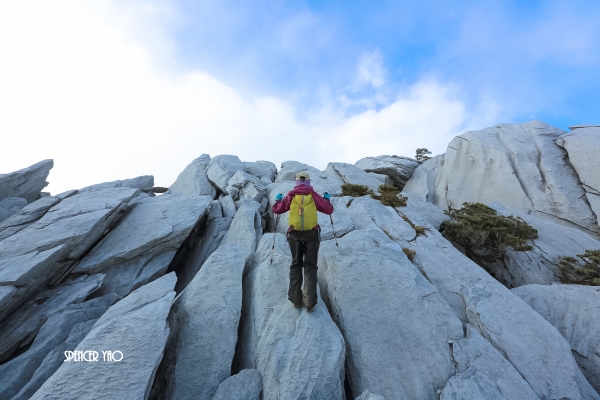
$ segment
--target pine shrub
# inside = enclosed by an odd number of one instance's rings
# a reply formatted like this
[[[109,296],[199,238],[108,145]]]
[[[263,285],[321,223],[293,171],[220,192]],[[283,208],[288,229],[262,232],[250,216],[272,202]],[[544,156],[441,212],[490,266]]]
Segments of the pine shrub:
[[[560,274],[560,278],[563,283],[570,283],[595,286],[600,286],[600,249],[598,250],[586,250],[584,254],[578,254],[577,256],[580,260],[573,257],[558,257],[558,265]]]
[[[370,195],[373,198],[381,201],[381,203],[387,206],[396,207],[402,206],[403,207],[407,205],[408,198],[401,195],[399,189],[393,186],[389,185],[382,184],[377,188],[381,195],[377,196],[371,191]]]
[[[416,255],[416,251],[414,250],[408,249],[410,248],[403,247],[402,249],[404,253],[410,261],[414,261],[413,260]]]
[[[501,259],[505,253],[507,247],[511,247],[516,251],[527,251],[533,248],[527,241],[538,237],[537,230],[530,226],[520,217],[498,215],[497,211],[481,203],[470,203],[464,202],[461,209],[451,209],[445,212],[452,220],[443,222],[441,230],[444,236],[448,239],[463,247],[470,258],[493,262],[494,260]]]
[[[367,195],[371,193],[372,192],[366,185],[350,184],[344,184],[341,186],[342,192],[342,196],[347,196],[358,197]]]

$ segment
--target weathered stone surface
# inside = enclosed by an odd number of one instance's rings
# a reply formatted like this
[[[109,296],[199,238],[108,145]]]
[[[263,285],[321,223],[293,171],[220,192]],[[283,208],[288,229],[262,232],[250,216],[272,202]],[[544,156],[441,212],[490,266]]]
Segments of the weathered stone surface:
[[[208,179],[223,193],[228,194],[226,190],[229,179],[239,170],[244,170],[244,165],[237,156],[227,155],[219,155],[211,159],[209,165],[207,172]]]
[[[394,183],[391,178],[387,175],[370,172],[366,173],[370,176],[371,176],[378,180],[380,184],[383,184],[393,186],[393,182]]]
[[[526,304],[482,269],[457,250],[412,209],[410,201],[406,207],[399,207],[396,211],[364,196],[355,200],[349,208],[351,213],[355,230],[342,239],[354,234],[357,229],[382,229],[394,242],[417,252],[412,262],[437,289],[464,324],[470,323],[507,358],[539,396],[551,398],[565,396],[573,399],[596,398],[591,388],[577,367],[566,342],[557,331]],[[418,234],[410,225],[422,227],[424,234]],[[403,221],[402,214],[409,221]]]
[[[437,399],[437,390],[443,388],[447,381],[455,371],[447,341],[463,337],[462,324],[439,293],[408,260],[399,246],[381,231],[373,230],[354,230],[338,240],[339,248],[331,241],[322,242],[319,257],[319,280],[324,298],[328,304],[333,317],[343,334],[347,345],[347,376],[353,393],[362,393],[366,388],[389,399]]]
[[[0,241],[16,233],[32,224],[44,216],[47,211],[61,201],[77,193],[74,189],[56,196],[44,197],[27,205],[22,208],[15,214],[0,223]]]
[[[586,198],[586,193],[579,182],[577,174],[566,156],[565,151],[555,143],[565,132],[539,121],[533,121],[521,124],[502,124],[479,131],[467,132],[454,138],[449,145],[445,155],[442,168],[432,169],[439,172],[439,176],[423,179],[422,174],[414,175],[411,179],[420,179],[418,192],[427,192],[427,199],[445,210],[449,207],[459,208],[465,202],[481,202],[485,204],[496,202],[518,211],[544,217],[568,226],[573,226],[595,235],[600,234],[600,226]],[[427,186],[434,180],[434,188]]]
[[[381,184],[380,180],[374,177],[355,165],[343,163],[329,163],[325,169],[325,173],[334,180],[341,179],[344,184],[357,184],[366,186],[378,193],[377,189]]]
[[[242,275],[246,264],[254,252],[262,234],[257,202],[247,202],[237,212],[228,231],[217,250],[211,254],[193,280],[177,298],[169,316],[169,323],[172,329],[158,381],[164,386],[163,396],[168,399],[212,399],[220,383],[229,377],[238,336],[238,329],[242,303]]]
[[[38,198],[42,189],[48,185],[46,181],[50,170],[53,166],[53,160],[50,159],[41,161],[26,168],[7,174],[0,174],[0,199],[12,197],[19,197],[24,198],[29,204]]]
[[[600,225],[600,175],[598,172],[600,169],[600,142],[600,127],[596,126],[577,129],[576,131],[564,134],[557,140],[557,144],[562,147],[567,151],[569,161],[576,171],[591,208],[595,215],[597,223]]]
[[[600,287],[573,285],[525,285],[511,291],[526,302],[546,320],[554,326],[570,344],[574,356],[584,375],[596,391],[600,393],[600,326]]]
[[[27,205],[27,201],[23,198],[17,197],[11,197],[5,198],[0,200],[0,222],[5,220],[11,217],[15,214],[19,212],[21,209]]]
[[[443,201],[440,197],[441,193],[438,193],[437,186],[441,177],[445,159],[445,154],[441,154],[430,159],[424,162],[414,170],[410,178],[406,183],[402,191],[403,195],[410,195],[424,202],[428,202],[436,205],[442,208]]]
[[[220,384],[213,400],[229,400],[233,399],[240,400],[260,400],[260,395],[262,391],[261,378],[260,373],[254,369],[245,369],[227,379]]]
[[[453,341],[450,345],[452,350],[453,358],[458,371],[457,375],[451,377],[440,396],[440,400],[454,400],[458,399],[465,400],[475,399],[496,400],[524,400],[529,399],[534,400],[539,398],[529,385],[521,376],[517,370],[486,340],[471,325],[467,325],[467,337]]]
[[[145,175],[129,179],[106,182],[85,187],[79,190],[82,191],[93,189],[97,190],[100,189],[115,188],[122,187],[126,188],[143,189],[151,189],[154,185],[154,177],[151,175]]]
[[[407,157],[401,157],[395,156],[383,155],[381,156],[364,158],[356,162],[355,165],[366,172],[372,172],[389,176],[395,186],[402,189],[410,178],[415,168],[417,168],[420,164],[418,161]]]
[[[30,381],[37,369],[41,366],[46,375],[52,367],[54,371],[58,369],[65,357],[59,356],[52,360],[47,360],[46,356],[51,352],[65,343],[75,325],[97,320],[117,299],[117,295],[111,295],[82,303],[69,305],[49,315],[47,320],[42,326],[31,346],[26,352],[4,364],[0,365],[0,398],[13,398],[25,385],[29,386],[26,391],[30,396],[44,383],[36,378],[37,386]],[[93,324],[85,324],[88,331],[92,329]],[[47,365],[41,365],[45,360]],[[27,394],[22,392],[21,396]]]
[[[194,160],[179,174],[176,180],[169,188],[168,194],[193,195],[200,196],[207,195],[213,198],[216,196],[216,189],[210,182],[207,175],[208,168],[211,160],[210,156],[207,154],[202,154],[201,156]]]
[[[276,166],[272,162],[260,160],[255,162],[244,162],[244,171],[258,178],[266,185],[274,182],[277,175],[277,170]]]
[[[311,166],[295,161],[287,161],[282,163],[281,168],[276,178],[275,182],[295,182],[296,173],[304,171],[309,173],[312,186],[321,193],[325,191],[329,192],[333,196],[341,194],[341,185],[344,183],[341,178],[333,176],[333,177]]]
[[[138,203],[134,209],[83,259],[73,272],[93,273],[117,266],[121,263],[149,254],[159,255],[165,252],[176,250],[202,216],[208,211],[211,201],[209,196],[190,197],[173,195],[167,196],[162,195],[155,198],[149,198]]]
[[[343,390],[345,345],[344,340],[320,298],[313,313],[308,313],[303,309],[296,309],[287,298],[288,285],[289,281],[287,272],[291,259],[289,248],[284,235],[278,234],[265,234],[261,240],[249,270],[244,279],[244,307],[240,341],[238,348],[240,358],[239,363],[242,368],[256,368],[262,375],[263,399],[341,399]],[[276,240],[272,265],[270,262],[274,236]]]
[[[95,350],[99,352],[99,361],[86,363],[64,362],[60,367],[42,386],[31,399],[96,399],[100,394],[105,398],[124,399],[144,399],[148,397],[155,373],[162,357],[169,330],[166,319],[175,295],[173,290],[176,279],[175,274],[171,273],[140,288],[108,309],[96,323],[92,329],[77,347],[76,351]],[[124,356],[121,362],[102,361],[102,350],[121,351]]]
[[[560,225],[546,219],[514,211],[497,204],[489,205],[503,215],[513,215],[523,218],[528,224],[537,229],[539,238],[528,242],[533,246],[533,250],[524,252],[508,249],[503,259],[493,263],[487,262],[481,262],[484,267],[499,281],[509,288],[530,284],[541,284],[548,285],[559,280],[558,264],[557,259],[561,256],[574,256],[584,253],[586,249],[600,249],[600,242],[578,229]]]
[[[383,396],[381,396],[373,394],[367,390],[365,390],[360,396],[355,399],[356,400],[385,400]]]
[[[66,199],[50,209],[43,217],[28,227],[5,239],[0,242],[0,271],[15,278],[14,272],[23,260],[35,260],[40,262],[29,266],[20,278],[21,285],[8,306],[0,310],[0,320],[2,320],[46,284],[58,284],[74,262],[82,256],[113,224],[122,214],[126,208],[126,203],[139,192],[139,189],[121,188],[113,188],[84,191]],[[40,258],[42,254],[48,257]]]
[[[249,199],[260,203],[266,194],[266,187],[264,183],[254,176],[242,170],[239,170],[229,179],[226,190],[235,202],[242,199]]]
[[[35,298],[30,300],[3,322],[0,328],[0,362],[10,358],[16,349],[31,343],[40,328],[49,315],[64,308],[70,304],[80,303],[89,295],[99,288],[104,277],[103,273],[92,276],[82,276],[72,281],[66,282],[57,288],[42,290]]]

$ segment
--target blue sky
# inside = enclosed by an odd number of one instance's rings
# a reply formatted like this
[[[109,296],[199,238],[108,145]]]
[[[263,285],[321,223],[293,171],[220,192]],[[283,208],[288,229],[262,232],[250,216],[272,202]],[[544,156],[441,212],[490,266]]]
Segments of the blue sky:
[[[298,1],[290,2],[115,0],[4,2],[0,7],[0,130],[3,146],[12,150],[0,159],[0,173],[16,170],[44,158],[53,158],[56,165],[50,176],[51,193],[99,182],[153,173],[157,185],[169,186],[186,164],[201,154],[235,154],[247,162],[265,158],[278,164],[291,158],[324,169],[328,161],[356,162],[360,157],[384,154],[413,156],[416,147],[427,147],[436,154],[443,153],[452,137],[467,130],[482,129],[493,124],[539,119],[565,130],[571,124],[600,123],[600,1]]]

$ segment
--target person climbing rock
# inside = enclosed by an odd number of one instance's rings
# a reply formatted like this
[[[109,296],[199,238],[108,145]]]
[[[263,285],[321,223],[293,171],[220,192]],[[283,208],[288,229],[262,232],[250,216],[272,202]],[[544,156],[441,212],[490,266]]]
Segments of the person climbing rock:
[[[287,240],[292,254],[292,263],[290,267],[290,282],[288,294],[288,298],[297,308],[304,304],[308,312],[312,312],[317,302],[317,263],[320,240],[320,227],[318,223],[317,211],[330,215],[335,211],[330,201],[330,194],[325,192],[323,197],[316,193],[310,183],[310,175],[306,172],[301,172],[296,175],[296,186],[284,198],[281,193],[277,194],[272,210],[276,214],[282,214],[289,211]],[[304,268],[304,291],[302,291],[303,275]]]

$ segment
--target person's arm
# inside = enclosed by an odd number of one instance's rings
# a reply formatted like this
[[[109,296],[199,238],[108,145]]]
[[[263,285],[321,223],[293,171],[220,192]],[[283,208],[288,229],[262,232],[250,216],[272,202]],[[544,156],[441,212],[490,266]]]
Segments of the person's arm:
[[[289,194],[282,199],[284,200],[276,200],[275,204],[272,206],[272,210],[274,214],[282,214],[288,211],[289,211],[292,198]]]
[[[318,194],[319,193],[314,192],[312,195],[314,201],[317,209],[320,212],[325,214],[330,215],[332,214],[334,210],[333,206],[328,199],[325,199]]]

